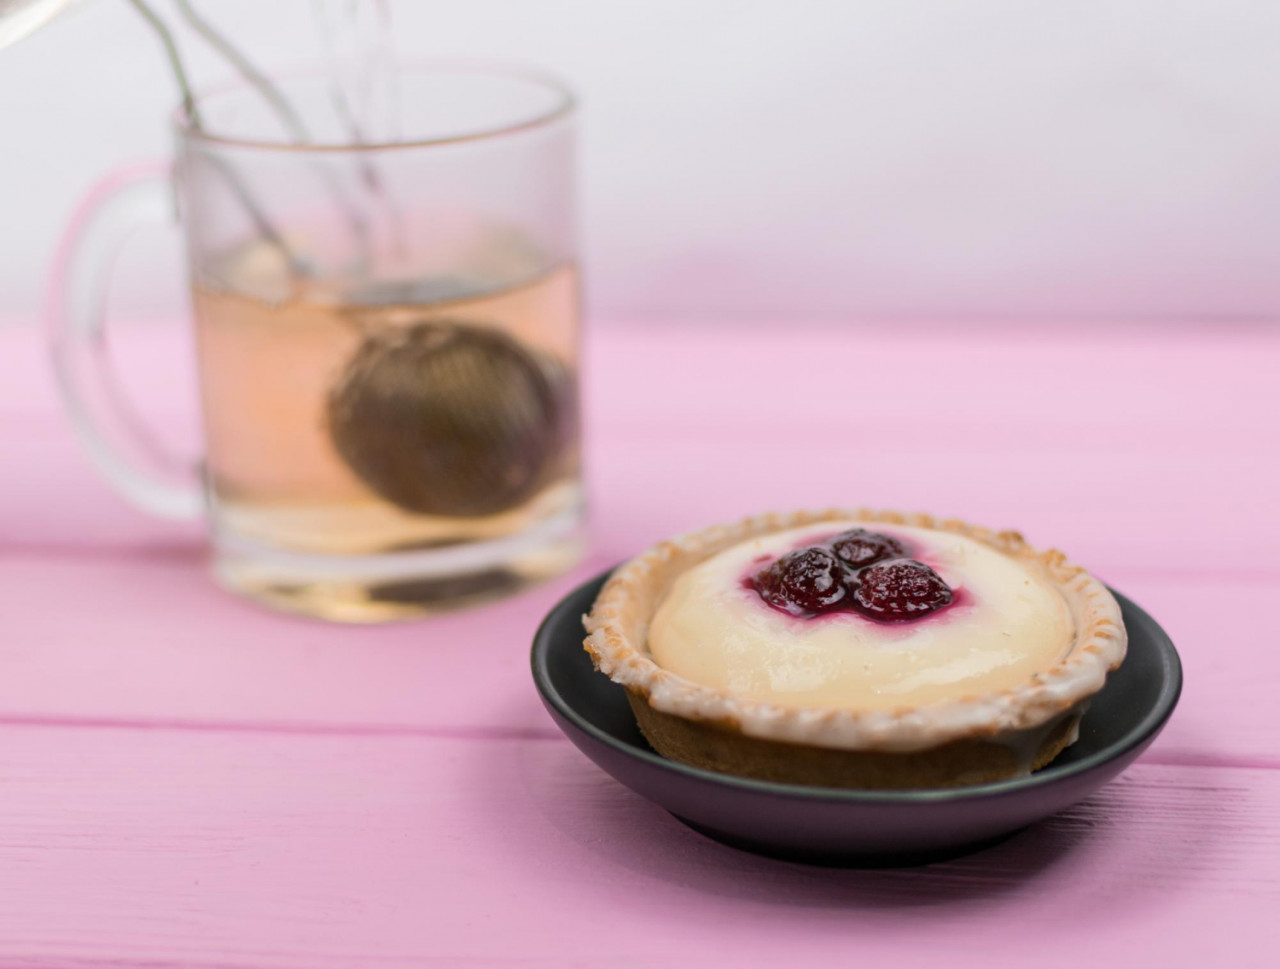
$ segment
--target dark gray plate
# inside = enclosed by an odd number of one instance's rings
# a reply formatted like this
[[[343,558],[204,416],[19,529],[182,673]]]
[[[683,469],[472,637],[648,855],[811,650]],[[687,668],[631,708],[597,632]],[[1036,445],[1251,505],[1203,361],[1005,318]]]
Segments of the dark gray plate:
[[[1079,740],[1049,766],[1027,778],[965,788],[916,791],[854,791],[756,781],[690,767],[658,756],[639,734],[623,689],[595,671],[583,647],[582,615],[589,610],[607,573],[574,590],[551,611],[536,634],[532,652],[533,677],[546,709],[574,744],[614,778],[702,833],[736,847],[787,859],[834,865],[893,865],[918,863],[963,853],[999,840],[1086,797],[1130,765],[1155,738],[1177,704],[1182,680],[1180,660],[1168,636],[1145,611],[1117,593],[1130,638],[1127,659],[1094,700],[1082,722]]]

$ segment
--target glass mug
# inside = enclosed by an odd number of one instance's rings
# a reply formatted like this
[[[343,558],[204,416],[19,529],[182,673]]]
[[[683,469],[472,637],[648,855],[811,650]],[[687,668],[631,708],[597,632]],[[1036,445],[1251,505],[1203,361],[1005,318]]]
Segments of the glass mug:
[[[561,85],[525,71],[496,68],[402,69],[397,77],[401,137],[378,143],[352,137],[353,119],[337,111],[329,79],[321,73],[280,79],[268,93],[286,105],[292,132],[309,128],[305,146],[282,134],[279,106],[247,84],[211,91],[174,117],[177,147],[172,173],[125,178],[89,201],[62,248],[50,321],[55,363],[73,421],[100,469],[136,506],[167,517],[208,517],[216,578],[234,591],[278,608],[343,621],[381,621],[496,595],[567,569],[582,553],[584,516],[578,422],[579,301],[574,202],[574,101]],[[103,304],[110,262],[129,233],[142,222],[170,220],[175,197],[187,247],[204,436],[204,460],[177,473],[133,415],[103,352]]]

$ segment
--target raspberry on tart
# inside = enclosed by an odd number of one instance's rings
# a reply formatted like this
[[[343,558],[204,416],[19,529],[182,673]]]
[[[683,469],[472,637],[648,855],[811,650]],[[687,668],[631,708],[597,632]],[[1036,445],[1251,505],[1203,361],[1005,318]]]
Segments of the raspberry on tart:
[[[751,581],[763,600],[773,606],[794,615],[821,613],[837,606],[849,598],[848,576],[845,568],[832,552],[820,546],[809,546],[784,554],[756,573]]]
[[[953,602],[953,591],[937,572],[924,563],[909,558],[899,558],[873,565],[859,573],[852,597],[853,607],[865,615],[885,621],[900,621],[922,618]]]
[[[829,542],[836,556],[852,568],[859,569],[872,565],[885,559],[907,557],[909,551],[901,541],[891,536],[861,528],[854,528],[834,536]]]

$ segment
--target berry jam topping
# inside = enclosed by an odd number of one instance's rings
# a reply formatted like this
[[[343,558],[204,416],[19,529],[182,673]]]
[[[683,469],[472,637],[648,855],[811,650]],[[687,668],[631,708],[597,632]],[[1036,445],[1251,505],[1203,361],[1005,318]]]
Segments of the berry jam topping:
[[[895,538],[860,528],[856,528],[839,534],[830,540],[830,545],[837,557],[854,569],[861,569],[887,559],[905,557],[908,553],[904,545]]]
[[[753,587],[769,605],[794,615],[819,613],[847,603],[849,595],[847,570],[830,550],[819,546],[811,546],[787,553],[757,573],[752,580]]]
[[[871,566],[858,573],[850,604],[858,611],[871,618],[884,621],[899,621],[920,618],[949,604],[953,598],[952,590],[934,570],[924,563],[909,558],[899,558]]]

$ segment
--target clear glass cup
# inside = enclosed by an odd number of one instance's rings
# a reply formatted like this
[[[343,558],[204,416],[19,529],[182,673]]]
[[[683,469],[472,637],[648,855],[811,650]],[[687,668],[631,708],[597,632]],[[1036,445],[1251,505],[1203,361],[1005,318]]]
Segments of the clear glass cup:
[[[62,11],[70,0],[0,0],[0,49],[22,39],[45,25]]]
[[[208,516],[215,574],[225,586],[265,604],[329,619],[379,622],[500,594],[566,569],[581,555],[584,508],[579,451],[579,284],[576,243],[574,98],[557,82],[516,69],[441,66],[396,72],[397,110],[384,111],[374,132],[343,103],[324,72],[280,78],[267,93],[244,84],[210,91],[174,119],[177,149],[172,170],[125,174],[92,197],[70,231],[58,268],[49,329],[68,409],[97,464],[126,497],[148,511],[173,517]],[[126,394],[102,351],[103,301],[111,259],[139,222],[171,220],[175,194],[187,248],[205,443],[199,469],[178,468],[131,415]]]

